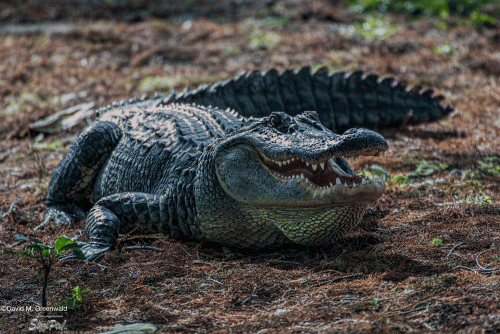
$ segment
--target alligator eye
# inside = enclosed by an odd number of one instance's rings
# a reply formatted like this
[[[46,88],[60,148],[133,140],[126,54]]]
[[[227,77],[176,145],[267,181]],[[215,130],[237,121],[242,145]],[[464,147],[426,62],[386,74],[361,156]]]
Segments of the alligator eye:
[[[276,113],[272,113],[269,117],[269,121],[271,126],[276,127],[280,125],[282,123],[282,119],[280,115]]]

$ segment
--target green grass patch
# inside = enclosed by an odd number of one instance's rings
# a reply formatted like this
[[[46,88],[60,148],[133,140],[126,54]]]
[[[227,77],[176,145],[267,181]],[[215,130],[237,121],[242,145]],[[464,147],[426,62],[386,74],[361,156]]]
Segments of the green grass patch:
[[[439,247],[443,246],[443,240],[439,238],[434,238],[434,239],[430,241],[430,245],[437,246],[435,247]]]
[[[454,53],[455,49],[455,43],[446,43],[442,45],[435,48],[434,47],[434,52],[437,54],[451,55]]]
[[[170,90],[175,84],[176,80],[172,78],[168,77],[150,76],[143,79],[139,84],[138,89],[143,92],[147,92],[162,91]]]
[[[56,141],[48,143],[46,143],[36,142],[32,144],[31,149],[39,151],[65,151],[69,149],[69,144],[68,146],[64,146],[61,141],[57,140]]]
[[[397,13],[406,15],[409,19],[419,19],[423,17],[438,17],[442,19],[440,27],[444,28],[448,28],[448,23],[444,21],[455,17],[455,22],[461,25],[480,25],[488,27],[494,27],[500,22],[496,18],[480,11],[484,5],[499,5],[498,0],[407,0],[403,1],[399,0],[345,0],[346,4],[349,6],[350,10],[356,13]]]
[[[344,29],[340,29],[340,33],[348,37],[353,36],[360,36],[367,40],[385,40],[391,36],[400,29],[401,26],[399,25],[392,24],[390,19],[386,16],[380,15],[366,15],[364,22],[357,22],[353,24],[348,26]]]
[[[44,103],[39,96],[35,93],[30,93],[24,92],[16,99],[10,102],[10,104],[4,109],[0,111],[0,116],[5,116],[15,114],[24,111],[28,106],[33,105],[44,105]]]
[[[249,47],[252,49],[262,49],[273,50],[277,49],[281,41],[281,37],[278,34],[270,32],[264,33],[256,30],[249,34],[247,38],[249,41]]]
[[[444,170],[449,168],[449,167],[446,163],[441,163],[433,164],[425,160],[423,160],[416,166],[415,173],[419,175],[420,176],[427,176],[431,175],[440,170]]]

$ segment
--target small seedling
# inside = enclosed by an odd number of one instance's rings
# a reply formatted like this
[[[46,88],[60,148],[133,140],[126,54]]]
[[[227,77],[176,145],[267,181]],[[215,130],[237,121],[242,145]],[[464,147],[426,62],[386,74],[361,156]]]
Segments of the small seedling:
[[[39,239],[33,239],[20,235],[14,235],[15,238],[20,241],[26,241],[30,243],[20,251],[16,251],[5,248],[2,249],[4,254],[18,255],[22,257],[28,257],[36,260],[41,266],[38,275],[41,279],[43,275],[42,300],[42,307],[47,307],[46,291],[49,275],[53,264],[59,255],[67,251],[72,250],[76,258],[85,259],[79,245],[75,241],[77,237],[69,238],[65,236],[60,236],[56,241],[53,247],[43,244]]]
[[[399,187],[403,187],[407,185],[409,180],[407,176],[401,175],[397,175],[393,177],[392,178],[392,183],[395,184],[399,184]]]
[[[436,238],[432,240],[431,239],[430,244],[434,246],[439,247],[443,246],[443,240],[438,238]]]
[[[54,304],[55,307],[66,307],[71,310],[77,309],[81,306],[82,300],[83,302],[82,294],[90,291],[90,289],[85,289],[81,290],[80,286],[76,286],[76,287],[72,289],[72,293],[66,296],[60,301]]]

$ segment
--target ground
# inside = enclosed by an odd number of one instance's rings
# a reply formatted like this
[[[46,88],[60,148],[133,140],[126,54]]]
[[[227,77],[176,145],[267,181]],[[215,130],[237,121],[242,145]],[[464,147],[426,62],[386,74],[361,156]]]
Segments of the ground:
[[[133,11],[108,9],[102,17],[86,7],[43,6],[16,6],[8,1],[0,6],[0,78],[0,246],[19,250],[23,246],[13,238],[17,233],[53,244],[59,235],[75,236],[84,241],[83,223],[33,230],[43,219],[47,189],[52,172],[86,121],[66,131],[40,136],[29,124],[74,105],[95,101],[96,108],[124,98],[227,79],[244,70],[280,69],[322,65],[346,71],[361,70],[436,89],[455,110],[454,114],[437,122],[382,131],[391,146],[386,157],[361,158],[352,163],[357,172],[377,164],[390,175],[384,196],[370,209],[359,229],[332,248],[314,249],[291,248],[269,252],[250,252],[233,249],[231,255],[218,245],[173,240],[165,236],[121,236],[118,248],[93,264],[70,260],[54,263],[47,290],[49,306],[57,302],[78,286],[84,289],[82,307],[55,315],[56,321],[65,322],[66,333],[92,333],[110,330],[117,324],[152,323],[163,333],[404,333],[409,332],[500,333],[499,247],[500,225],[500,30],[430,18],[413,21],[394,15],[370,22],[381,25],[378,30],[359,22],[361,17],[334,3],[301,1],[256,2],[255,8],[238,8],[237,2],[221,1],[211,9],[208,1],[193,9],[173,6],[170,15],[155,15],[152,8]],[[40,312],[16,311],[12,308],[40,305],[41,285],[36,261],[0,254],[0,327],[2,333],[28,333],[32,318],[45,319]],[[41,21],[48,24],[23,29],[17,24]],[[148,245],[160,250],[130,249],[133,245]]]

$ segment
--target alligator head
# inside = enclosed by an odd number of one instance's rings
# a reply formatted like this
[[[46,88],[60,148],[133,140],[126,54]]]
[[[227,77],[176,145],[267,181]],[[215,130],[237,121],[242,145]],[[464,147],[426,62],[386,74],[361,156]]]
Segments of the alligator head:
[[[316,112],[308,111],[294,117],[281,112],[273,112],[269,117],[252,120],[245,126],[231,134],[218,143],[214,152],[215,170],[218,181],[225,194],[235,202],[234,206],[259,223],[273,224],[293,242],[309,245],[322,245],[331,243],[356,226],[366,211],[368,204],[376,201],[383,193],[385,186],[384,179],[377,177],[371,178],[354,173],[346,159],[363,155],[376,155],[388,149],[387,141],[379,134],[365,129],[351,129],[340,135],[334,133],[321,124]]]

